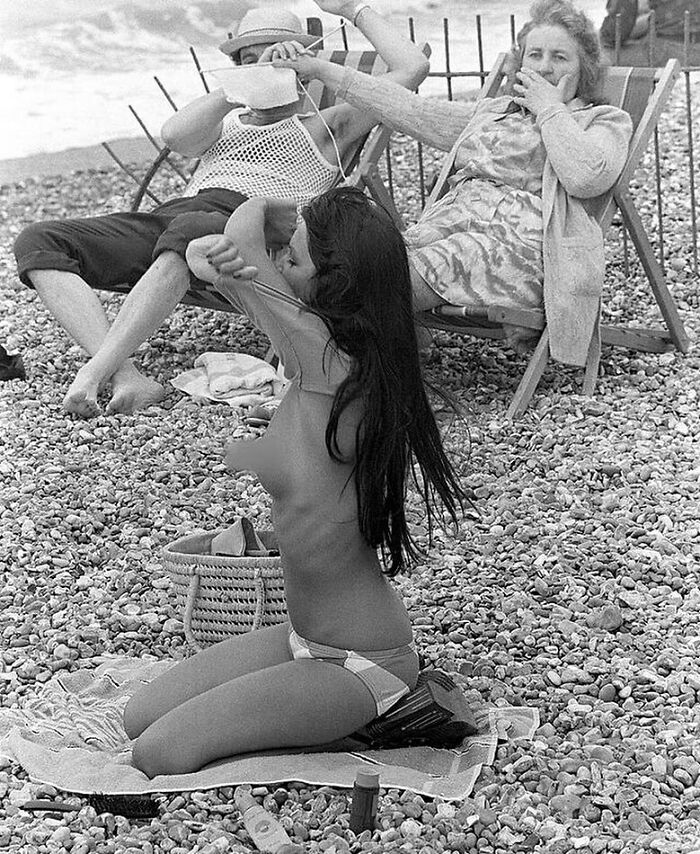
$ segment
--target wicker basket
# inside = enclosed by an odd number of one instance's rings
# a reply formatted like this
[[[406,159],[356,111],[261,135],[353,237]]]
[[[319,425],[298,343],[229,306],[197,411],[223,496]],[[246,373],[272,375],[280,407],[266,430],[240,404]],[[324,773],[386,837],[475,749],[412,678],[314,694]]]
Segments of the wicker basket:
[[[261,627],[273,625],[286,621],[287,617],[281,560],[279,556],[247,556],[237,557],[211,554],[211,542],[218,531],[187,536],[164,547],[162,558],[163,567],[170,575],[179,606],[184,610],[184,631],[188,642],[197,649]],[[272,531],[258,531],[258,537],[267,547],[274,548],[274,535]]]

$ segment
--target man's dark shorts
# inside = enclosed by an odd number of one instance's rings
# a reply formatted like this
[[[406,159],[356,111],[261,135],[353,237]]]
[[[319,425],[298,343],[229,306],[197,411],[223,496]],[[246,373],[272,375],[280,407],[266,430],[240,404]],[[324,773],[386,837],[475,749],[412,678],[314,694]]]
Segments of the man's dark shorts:
[[[20,279],[26,286],[33,287],[27,273],[32,270],[45,269],[73,272],[79,275],[94,289],[125,291],[132,287],[162,252],[171,249],[183,257],[189,240],[212,233],[222,233],[229,215],[248,198],[234,191],[216,188],[201,190],[196,196],[173,199],[146,213],[133,212],[113,214],[91,218],[48,221],[33,224],[24,229],[16,239],[14,249]],[[191,275],[192,286],[204,285]]]

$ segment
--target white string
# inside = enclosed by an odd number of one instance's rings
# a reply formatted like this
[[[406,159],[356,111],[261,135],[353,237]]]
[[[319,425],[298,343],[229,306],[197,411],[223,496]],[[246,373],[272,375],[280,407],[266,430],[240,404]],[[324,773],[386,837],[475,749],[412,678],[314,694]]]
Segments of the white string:
[[[321,36],[309,45],[305,47],[304,51],[309,51],[318,45],[325,39],[345,28],[346,22],[342,21],[340,25],[328,33]],[[220,70],[226,70],[232,67],[247,67],[245,66],[235,66],[228,66],[221,68],[214,68],[202,69],[204,73],[214,72]],[[255,65],[258,66],[274,65],[273,61],[266,62],[256,62]]]
[[[340,172],[344,181],[348,181],[348,177],[343,167],[341,155],[334,135],[324,118],[321,112],[310,95],[308,91],[301,80],[298,79],[299,84],[305,95],[327,131],[335,151]]]

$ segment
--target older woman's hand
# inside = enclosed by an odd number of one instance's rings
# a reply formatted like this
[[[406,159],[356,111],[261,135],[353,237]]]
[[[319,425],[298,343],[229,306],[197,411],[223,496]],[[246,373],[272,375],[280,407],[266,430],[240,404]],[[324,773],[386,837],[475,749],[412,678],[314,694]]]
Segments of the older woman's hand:
[[[515,94],[513,101],[520,106],[524,107],[536,116],[539,112],[547,107],[557,104],[564,104],[573,98],[576,92],[571,90],[575,87],[575,82],[571,75],[563,75],[555,87],[534,70],[523,68],[515,74],[518,80],[513,86]]]

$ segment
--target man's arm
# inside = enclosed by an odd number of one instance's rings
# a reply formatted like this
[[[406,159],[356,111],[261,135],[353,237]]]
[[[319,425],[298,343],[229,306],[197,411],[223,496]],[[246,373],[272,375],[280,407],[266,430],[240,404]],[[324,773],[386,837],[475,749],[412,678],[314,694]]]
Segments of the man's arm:
[[[227,100],[223,89],[218,89],[191,102],[179,110],[164,123],[161,134],[164,143],[174,151],[185,156],[192,157],[199,156],[218,140],[221,134],[223,118],[236,106]]]
[[[164,123],[161,132],[162,140],[174,151],[187,157],[199,157],[221,137],[223,119],[233,108],[243,106],[227,100],[224,90],[220,88],[193,101],[177,112]],[[278,46],[273,44],[265,48],[258,59],[258,63],[269,63]]]

